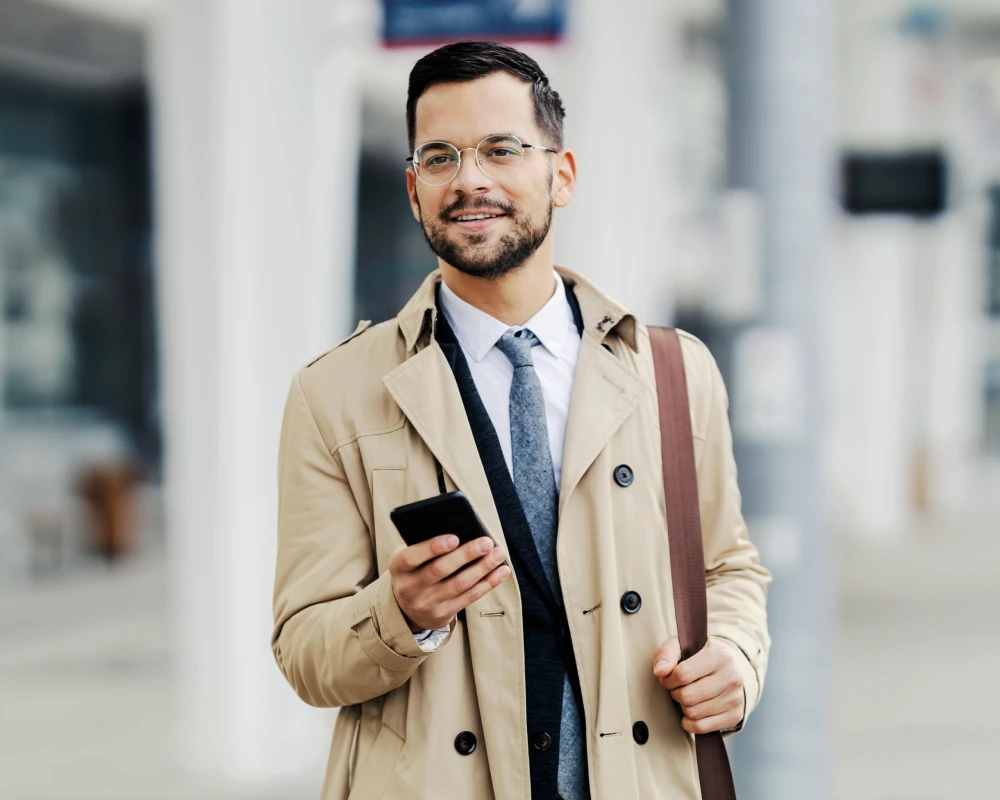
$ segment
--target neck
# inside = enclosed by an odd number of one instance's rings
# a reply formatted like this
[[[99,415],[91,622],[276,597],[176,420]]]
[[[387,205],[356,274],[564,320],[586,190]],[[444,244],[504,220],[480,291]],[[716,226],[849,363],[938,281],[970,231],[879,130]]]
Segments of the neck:
[[[525,264],[499,279],[489,280],[468,275],[439,260],[443,280],[458,297],[509,326],[521,326],[538,312],[553,295],[553,263],[551,237],[547,237],[541,246]]]

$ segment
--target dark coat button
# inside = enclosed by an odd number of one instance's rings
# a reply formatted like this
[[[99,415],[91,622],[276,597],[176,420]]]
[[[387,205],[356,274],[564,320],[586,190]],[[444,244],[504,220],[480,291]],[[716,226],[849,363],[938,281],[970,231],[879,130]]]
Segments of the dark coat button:
[[[647,724],[641,720],[634,723],[632,729],[633,737],[635,742],[640,745],[644,745],[649,740],[649,732]]]
[[[633,483],[634,477],[633,470],[627,465],[623,464],[615,468],[614,473],[614,478],[617,484],[622,487],[628,487]]]
[[[547,732],[538,732],[532,738],[532,745],[536,750],[544,752],[548,750],[552,743],[552,738]]]
[[[471,731],[463,731],[455,738],[455,748],[458,753],[466,756],[471,754],[475,751],[477,744],[476,736]]]
[[[641,608],[642,600],[640,594],[631,590],[624,593],[621,599],[621,607],[624,612],[630,614],[634,614]]]

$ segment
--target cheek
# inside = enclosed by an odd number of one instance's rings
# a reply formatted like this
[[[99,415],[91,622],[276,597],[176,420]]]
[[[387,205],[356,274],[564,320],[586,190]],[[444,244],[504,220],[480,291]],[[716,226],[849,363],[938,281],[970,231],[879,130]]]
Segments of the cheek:
[[[421,192],[415,195],[417,204],[417,208],[422,220],[431,223],[437,222],[443,205],[441,198],[430,193]]]

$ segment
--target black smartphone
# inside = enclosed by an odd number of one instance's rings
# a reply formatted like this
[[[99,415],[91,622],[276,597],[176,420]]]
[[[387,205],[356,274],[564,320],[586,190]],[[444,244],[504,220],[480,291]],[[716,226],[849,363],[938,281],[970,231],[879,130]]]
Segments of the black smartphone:
[[[489,536],[465,495],[459,491],[454,491],[397,507],[390,512],[390,517],[406,543],[411,546],[439,535],[452,534],[459,538],[460,545],[484,536]]]

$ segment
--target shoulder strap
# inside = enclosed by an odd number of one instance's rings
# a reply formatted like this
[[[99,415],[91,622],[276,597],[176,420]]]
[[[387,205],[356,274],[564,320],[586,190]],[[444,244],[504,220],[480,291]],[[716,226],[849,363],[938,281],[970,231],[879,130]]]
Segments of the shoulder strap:
[[[686,379],[679,337],[675,329],[649,327],[657,389],[669,548],[676,619],[683,660],[702,650],[707,642],[707,597],[697,480]],[[727,753],[720,732],[697,736],[695,740],[702,800],[737,800]]]

